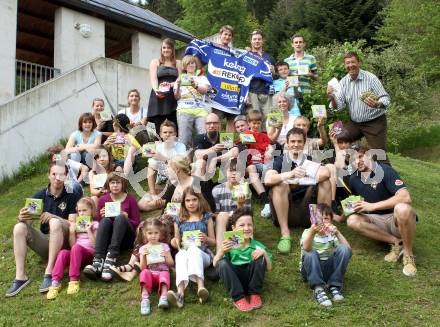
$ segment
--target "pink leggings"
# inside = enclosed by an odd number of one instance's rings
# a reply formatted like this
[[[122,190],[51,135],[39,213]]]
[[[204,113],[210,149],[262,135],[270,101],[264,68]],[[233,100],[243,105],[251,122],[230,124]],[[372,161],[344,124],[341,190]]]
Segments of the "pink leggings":
[[[153,288],[157,286],[158,292],[159,296],[161,292],[161,284],[165,284],[169,290],[170,286],[170,275],[169,271],[154,271],[147,269],[143,269],[139,277],[141,289],[144,287],[146,287],[148,293],[151,294]]]
[[[70,250],[63,249],[58,253],[54,267],[52,271],[52,279],[56,281],[61,281],[63,277],[65,269],[70,259],[69,270],[69,281],[76,281],[80,280],[80,275],[81,267],[86,265],[92,263],[93,255],[94,252],[93,249],[84,247],[78,244],[74,244]]]

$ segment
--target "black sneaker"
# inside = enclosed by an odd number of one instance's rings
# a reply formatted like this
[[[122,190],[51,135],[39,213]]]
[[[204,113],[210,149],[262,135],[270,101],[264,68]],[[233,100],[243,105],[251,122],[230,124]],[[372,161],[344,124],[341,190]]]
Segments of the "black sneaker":
[[[7,297],[12,297],[16,295],[23,289],[31,282],[31,279],[23,280],[19,280],[15,279],[12,284],[10,288],[7,291],[5,295]]]
[[[87,278],[88,277],[90,279],[95,280],[100,276],[103,268],[104,259],[94,257],[91,265],[88,265],[84,268],[83,272]]]
[[[113,276],[112,275],[111,266],[115,266],[116,264],[116,257],[111,256],[110,252],[109,254],[108,252],[107,255],[103,265],[103,267],[101,275],[101,280],[106,281],[111,281]]]
[[[332,300],[336,302],[344,300],[344,297],[340,289],[341,288],[339,288],[335,286],[331,286],[329,289],[329,290],[332,295]]]
[[[51,274],[45,274],[43,280],[40,285],[39,290],[40,293],[47,293],[49,291],[49,287],[51,286],[52,281]]]

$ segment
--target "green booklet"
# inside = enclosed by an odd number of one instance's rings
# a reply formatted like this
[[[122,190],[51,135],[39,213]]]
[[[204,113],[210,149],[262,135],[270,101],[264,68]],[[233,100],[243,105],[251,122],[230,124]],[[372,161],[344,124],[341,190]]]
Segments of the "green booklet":
[[[287,79],[289,82],[289,88],[292,87],[294,87],[294,85],[299,83],[299,81],[298,76],[288,76]]]
[[[251,198],[251,193],[249,185],[249,183],[245,182],[244,182],[237,185],[233,186],[232,193],[232,199],[236,201],[237,200],[239,195],[243,194],[245,195],[245,199],[247,200]]]
[[[267,114],[267,122],[268,126],[273,127],[278,127],[282,126],[283,120],[282,113],[277,111],[272,111]]]
[[[142,157],[146,158],[150,158],[156,151],[156,145],[154,142],[150,142],[145,144],[142,146]]]
[[[91,216],[77,216],[76,221],[76,227],[75,229],[77,233],[86,233],[87,231],[87,224],[90,224],[92,220],[91,221]]]
[[[325,118],[327,117],[326,110],[326,106],[324,105],[313,105],[311,106],[313,118]]]
[[[231,248],[238,249],[243,248],[245,240],[244,239],[244,235],[243,230],[237,230],[235,231],[225,231],[224,234],[224,240],[227,240],[233,243],[233,247]]]
[[[239,137],[242,144],[251,144],[256,143],[256,142],[255,138],[253,134],[247,134],[241,133]]]
[[[100,116],[103,121],[111,121],[112,119],[112,115],[111,111],[107,110],[104,110],[104,111],[100,113]]]
[[[199,247],[201,246],[201,242],[199,238],[200,230],[194,230],[190,231],[184,231],[182,237],[182,244],[185,250],[186,249],[187,249],[191,246],[195,246]]]
[[[343,200],[341,202],[342,207],[344,216],[346,216],[346,217],[354,213],[353,204],[355,202],[361,201],[364,199],[360,196],[350,195],[352,196],[350,196]]]
[[[307,65],[302,65],[298,64],[297,67],[297,74],[300,75],[305,75],[309,74],[309,65],[305,64]]]
[[[94,188],[98,189],[99,188],[103,188],[106,182],[107,178],[107,174],[105,173],[101,174],[99,174],[93,175],[92,180],[93,180],[93,184]]]
[[[359,98],[362,102],[363,101],[368,97],[369,97],[376,101],[378,100],[378,98],[371,90],[367,90],[369,91],[366,91],[362,93],[361,94]]]
[[[151,245],[147,246],[148,251],[147,260],[147,264],[152,264],[161,263],[165,262],[165,257],[161,256],[161,251],[162,253],[163,248],[161,244],[156,244],[158,245]]]
[[[181,203],[177,202],[168,202],[166,207],[165,209],[165,213],[168,215],[178,216],[180,215]]]
[[[32,215],[41,215],[43,210],[43,203],[42,199],[28,198],[26,198],[25,203],[25,207],[28,208],[29,214]]]
[[[233,147],[234,145],[234,133],[225,132],[221,132],[223,133],[220,133],[220,138],[219,136],[220,143],[224,144],[225,148],[229,149]]]
[[[188,74],[184,73],[183,72],[180,76],[181,86],[191,86],[192,84],[193,77]]]
[[[121,214],[121,203],[119,202],[106,202],[105,205],[105,217],[115,217]]]

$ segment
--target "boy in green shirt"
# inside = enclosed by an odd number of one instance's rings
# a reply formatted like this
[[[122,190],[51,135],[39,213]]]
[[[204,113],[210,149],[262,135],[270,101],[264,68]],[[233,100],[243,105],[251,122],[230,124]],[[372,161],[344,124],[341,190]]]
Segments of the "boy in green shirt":
[[[223,240],[223,245],[217,253],[214,259],[213,264],[217,269],[219,275],[232,298],[237,309],[241,311],[249,311],[262,307],[261,293],[266,269],[272,271],[272,255],[263,244],[253,239],[253,218],[250,210],[244,207],[234,211],[230,219],[233,231],[243,231],[244,245],[240,246],[227,239]],[[248,302],[245,295],[249,295],[249,302]]]

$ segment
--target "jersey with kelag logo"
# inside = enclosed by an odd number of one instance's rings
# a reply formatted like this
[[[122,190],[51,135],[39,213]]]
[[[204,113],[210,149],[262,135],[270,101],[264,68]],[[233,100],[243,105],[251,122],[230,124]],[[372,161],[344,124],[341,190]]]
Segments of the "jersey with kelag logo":
[[[185,55],[193,55],[198,57],[202,63],[207,64],[208,68],[208,72],[207,77],[212,87],[217,91],[211,102],[211,107],[233,114],[240,114],[244,108],[246,98],[249,92],[250,81],[254,78],[258,78],[270,84],[272,83],[272,78],[269,65],[260,57],[246,51],[239,51],[235,49],[231,51],[220,47],[210,42],[194,39],[186,48]]]

